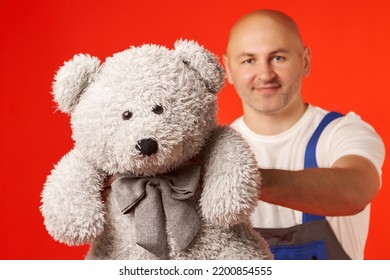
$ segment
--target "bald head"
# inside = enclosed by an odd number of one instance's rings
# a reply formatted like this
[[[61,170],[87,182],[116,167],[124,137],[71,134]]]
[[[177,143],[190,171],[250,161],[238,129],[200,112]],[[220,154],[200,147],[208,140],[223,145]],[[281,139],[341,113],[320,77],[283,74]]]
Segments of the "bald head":
[[[226,54],[228,54],[238,43],[245,42],[245,40],[249,40],[251,36],[262,36],[268,34],[276,36],[280,36],[289,41],[298,49],[303,49],[303,45],[299,30],[296,24],[292,18],[282,12],[270,10],[258,10],[245,15],[236,22],[230,31]]]
[[[304,107],[301,94],[301,85],[303,78],[309,74],[310,64],[310,49],[303,46],[297,25],[290,17],[280,12],[268,10],[259,10],[246,15],[238,20],[231,30],[226,53],[223,58],[228,80],[235,88],[243,103],[244,115],[247,120],[252,116],[257,116],[262,114],[271,115],[283,112],[301,112]]]

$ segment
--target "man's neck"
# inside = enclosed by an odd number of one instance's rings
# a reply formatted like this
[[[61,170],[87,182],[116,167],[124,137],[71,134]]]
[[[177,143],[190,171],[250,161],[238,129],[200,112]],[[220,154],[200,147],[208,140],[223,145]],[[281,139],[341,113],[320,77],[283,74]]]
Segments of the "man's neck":
[[[293,108],[288,108],[280,112],[274,113],[264,113],[244,108],[244,121],[251,130],[257,134],[266,136],[271,135],[276,135],[281,133],[291,128],[294,124],[298,122],[305,112],[308,106],[306,103],[301,103]]]

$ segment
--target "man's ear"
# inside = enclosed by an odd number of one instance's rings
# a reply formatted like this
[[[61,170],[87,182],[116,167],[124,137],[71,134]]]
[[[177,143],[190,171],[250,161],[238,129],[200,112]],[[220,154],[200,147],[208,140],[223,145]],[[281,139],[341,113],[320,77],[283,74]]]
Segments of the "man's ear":
[[[304,72],[304,76],[308,76],[310,72],[311,62],[311,51],[309,47],[305,47],[303,54]]]
[[[229,57],[228,59],[227,55],[223,55],[223,63],[225,68],[226,74],[227,79],[230,84],[233,84],[233,80],[232,78],[230,66],[229,61]]]

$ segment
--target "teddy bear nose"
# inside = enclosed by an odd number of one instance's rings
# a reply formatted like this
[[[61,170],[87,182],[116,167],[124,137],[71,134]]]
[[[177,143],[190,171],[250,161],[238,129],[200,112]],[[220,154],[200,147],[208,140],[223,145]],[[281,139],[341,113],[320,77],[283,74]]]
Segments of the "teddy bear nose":
[[[155,139],[151,138],[146,138],[148,139],[143,139],[138,141],[135,147],[140,153],[141,155],[150,156],[156,153],[158,149],[158,143]]]

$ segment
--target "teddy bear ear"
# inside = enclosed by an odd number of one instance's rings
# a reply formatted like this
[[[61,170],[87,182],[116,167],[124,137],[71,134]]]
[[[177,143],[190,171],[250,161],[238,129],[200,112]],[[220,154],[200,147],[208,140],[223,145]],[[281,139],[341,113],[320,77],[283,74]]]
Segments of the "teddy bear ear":
[[[174,43],[175,51],[182,60],[188,67],[197,72],[205,83],[209,92],[214,93],[219,92],[224,85],[225,79],[225,74],[223,69],[216,56],[195,41],[179,39]]]
[[[97,58],[82,54],[77,54],[70,60],[64,63],[64,64],[57,72],[53,84],[53,94],[55,102],[58,104],[58,107],[62,112],[70,114],[78,103],[80,97],[86,90],[93,80],[95,75],[100,70],[100,60]]]

